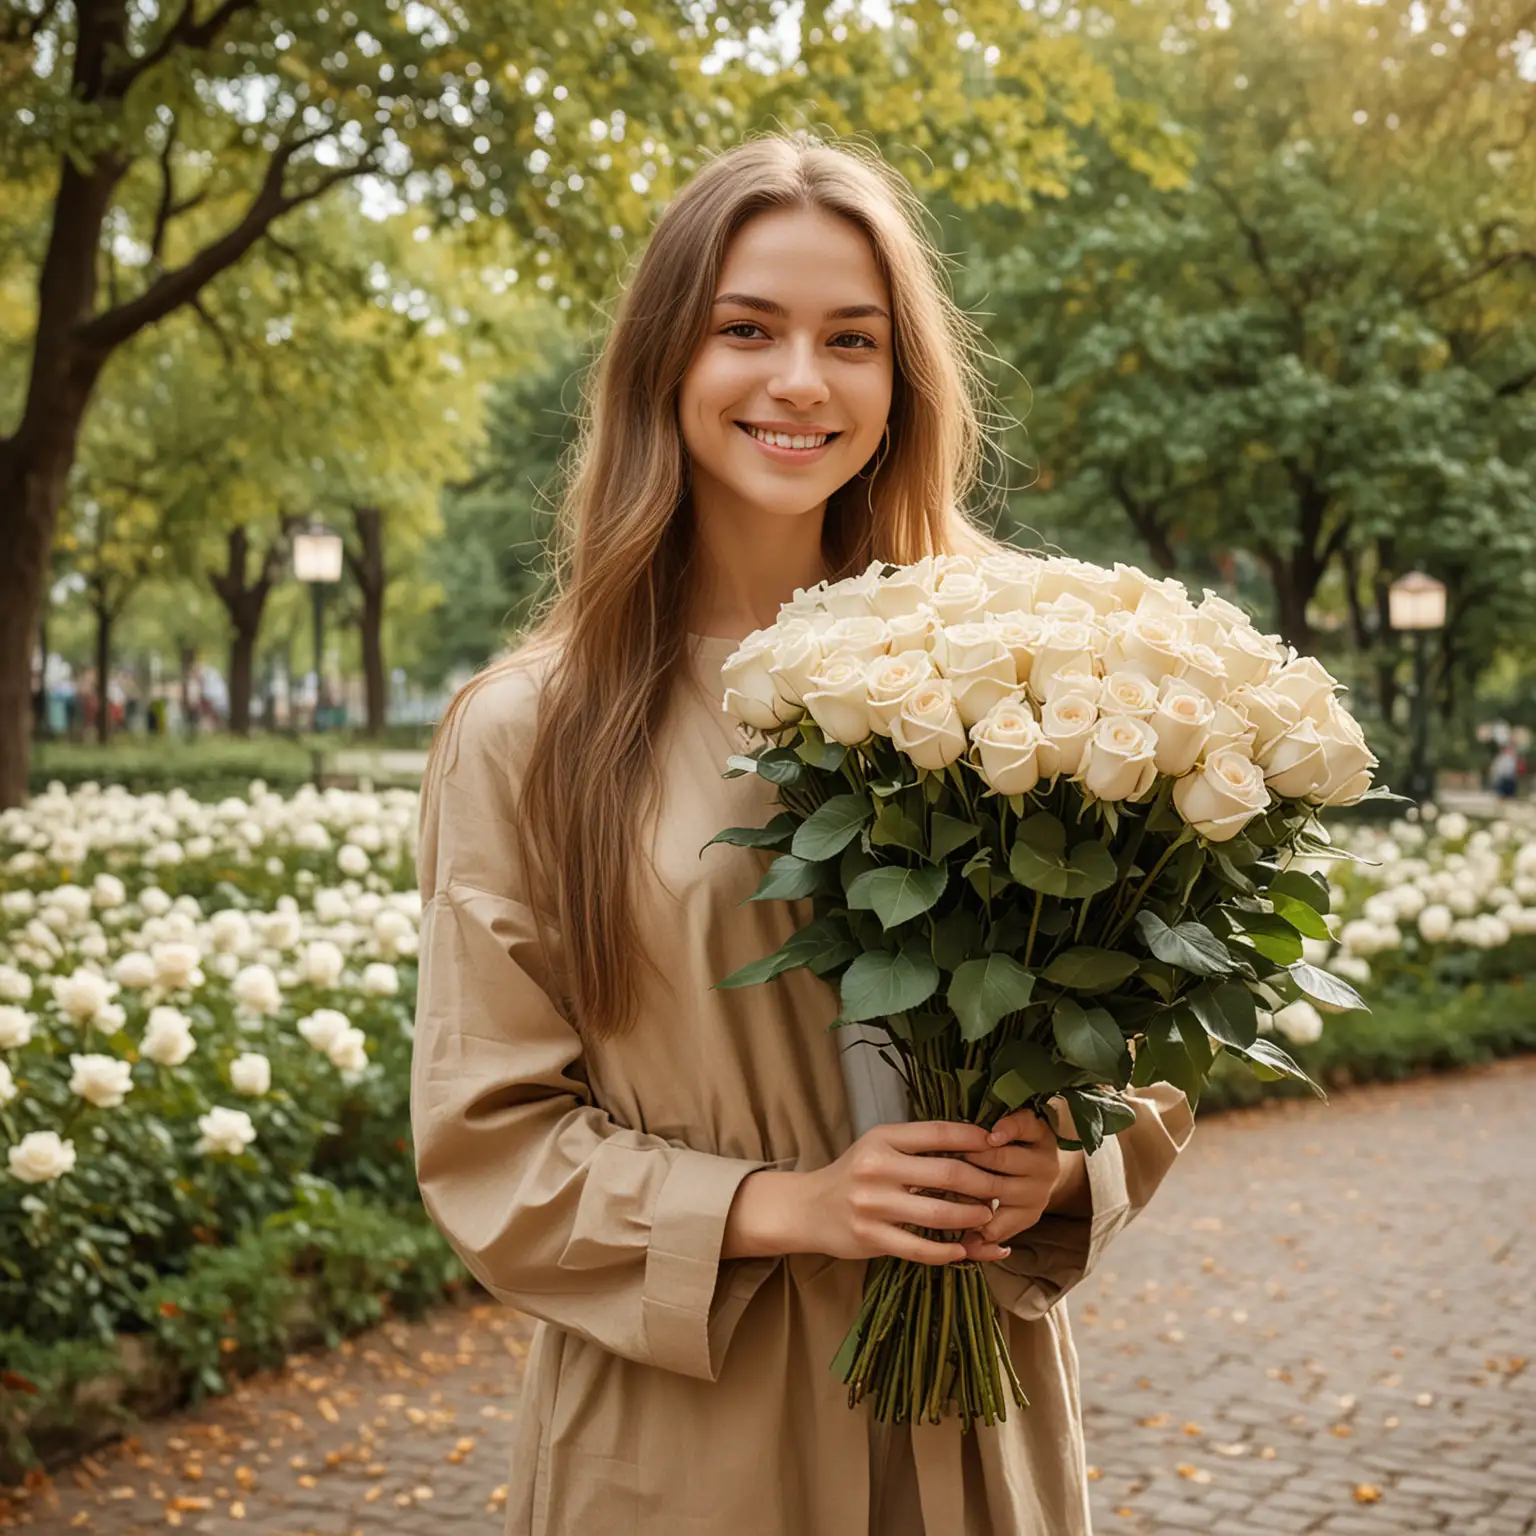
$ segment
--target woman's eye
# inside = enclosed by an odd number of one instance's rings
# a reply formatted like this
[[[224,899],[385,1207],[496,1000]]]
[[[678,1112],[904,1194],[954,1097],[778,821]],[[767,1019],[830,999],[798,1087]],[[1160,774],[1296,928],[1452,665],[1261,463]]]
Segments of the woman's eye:
[[[872,350],[877,348],[877,344],[873,339],[863,333],[847,332],[833,338],[834,342],[854,341],[861,347]],[[741,331],[760,332],[762,328],[753,322],[735,322],[722,328],[721,335],[733,335]],[[749,335],[739,339],[757,339]]]

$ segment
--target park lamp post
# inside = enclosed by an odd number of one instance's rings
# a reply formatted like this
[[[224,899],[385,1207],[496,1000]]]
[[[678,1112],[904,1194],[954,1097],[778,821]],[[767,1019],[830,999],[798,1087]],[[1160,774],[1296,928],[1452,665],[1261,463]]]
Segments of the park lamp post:
[[[1446,612],[1446,589],[1443,583],[1421,572],[1415,571],[1401,576],[1389,587],[1389,623],[1394,630],[1411,632],[1414,637],[1414,683],[1411,718],[1411,746],[1408,791],[1410,797],[1421,804],[1433,797],[1433,783],[1428,749],[1429,703],[1427,696],[1428,658],[1428,636],[1444,627]]]
[[[312,598],[315,678],[316,682],[313,728],[317,732],[321,725],[323,663],[323,622],[325,589],[340,580],[343,564],[343,542],[340,536],[318,521],[294,534],[292,545],[293,565],[296,578],[310,587]]]

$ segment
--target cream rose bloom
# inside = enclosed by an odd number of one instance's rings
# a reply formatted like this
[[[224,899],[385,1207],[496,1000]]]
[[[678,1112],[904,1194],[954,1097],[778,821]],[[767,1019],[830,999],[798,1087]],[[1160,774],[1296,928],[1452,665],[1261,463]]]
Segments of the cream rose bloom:
[[[824,632],[805,620],[796,618],[787,620],[781,619],[775,629],[775,641],[773,649],[773,681],[781,698],[803,707],[803,694],[815,672],[825,658]]]
[[[819,594],[819,601],[822,608],[836,620],[848,618],[868,618],[874,611],[872,605],[874,596],[881,583],[879,561],[873,561],[861,573],[824,584]]]
[[[1215,704],[1215,713],[1203,753],[1207,756],[1218,750],[1235,747],[1240,748],[1247,756],[1252,756],[1257,730],[1250,722],[1245,711],[1230,701],[1222,701]]]
[[[962,722],[968,728],[974,725],[996,705],[1016,693],[1020,680],[1011,650],[993,627],[986,623],[965,623],[946,627],[936,636],[932,654],[933,662],[939,673],[949,681]]]
[[[1105,647],[1104,664],[1108,672],[1138,672],[1155,685],[1161,684],[1164,678],[1180,676],[1187,668],[1186,647],[1188,643],[1188,622],[1179,615],[1136,612],[1114,626]]]
[[[981,776],[994,792],[1003,795],[1028,794],[1041,778],[1039,754],[1047,742],[1028,704],[1018,698],[997,703],[969,732]]]
[[[912,565],[899,568],[894,574],[879,581],[870,596],[870,611],[890,622],[900,616],[913,615],[932,605],[934,583],[937,578],[931,557],[925,557]]]
[[[1316,803],[1333,806],[1354,804],[1367,793],[1371,785],[1371,771],[1378,763],[1368,746],[1358,722],[1340,705],[1335,697],[1328,695],[1326,705],[1326,716],[1317,726],[1323,749],[1327,772],[1308,797]]]
[[[1243,609],[1209,589],[1202,589],[1203,597],[1195,612],[1193,640],[1215,647],[1225,632],[1242,627],[1252,628],[1252,619]]]
[[[1324,745],[1315,722],[1305,718],[1269,744],[1257,758],[1273,793],[1292,799],[1304,798],[1326,780],[1328,770]]]
[[[1216,717],[1216,707],[1205,694],[1174,679],[1166,679],[1150,719],[1157,741],[1155,764],[1159,774],[1177,777],[1189,772],[1205,749]]]
[[[1059,694],[1048,700],[1041,711],[1040,726],[1047,743],[1040,750],[1041,775],[1048,778],[1061,774],[1074,775],[1079,772],[1084,750],[1098,722],[1098,710],[1095,702],[1079,694]]]
[[[221,1106],[216,1106],[197,1118],[197,1124],[201,1134],[193,1149],[197,1154],[238,1156],[255,1140],[257,1134],[253,1123],[246,1112]]]
[[[945,627],[986,618],[989,590],[986,580],[973,570],[954,568],[943,571],[935,584],[930,602]]]
[[[1199,642],[1193,642],[1185,647],[1185,668],[1179,675],[1183,681],[1205,693],[1215,702],[1221,702],[1230,691],[1230,683],[1222,657],[1211,647]]]
[[[163,1066],[172,1067],[182,1064],[197,1048],[188,1017],[178,1009],[167,1006],[158,1006],[151,1009],[140,1047],[142,1056]]]
[[[1052,674],[1063,671],[1079,671],[1097,674],[1096,657],[1100,636],[1096,625],[1080,620],[1051,617],[1046,620],[1031,661],[1028,683],[1031,691],[1039,699],[1045,699],[1048,680]]]
[[[991,625],[1013,656],[1016,676],[1022,680],[1029,676],[1035,652],[1045,632],[1046,620],[1038,615],[1017,610],[992,615]]]
[[[365,965],[360,980],[360,989],[367,996],[396,996],[399,989],[398,971],[392,963],[376,961]]]
[[[1115,802],[1140,799],[1151,786],[1156,776],[1155,758],[1157,739],[1152,727],[1144,720],[1125,715],[1105,714],[1098,722],[1084,749],[1081,765],[1075,777],[1089,795],[1099,800]]]
[[[1064,671],[1051,674],[1044,680],[1043,703],[1063,694],[1075,694],[1092,702],[1097,707],[1102,705],[1104,698],[1104,680],[1090,673],[1078,671]]]
[[[1340,685],[1314,657],[1298,656],[1289,661],[1276,672],[1270,682],[1271,687],[1294,702],[1300,715],[1322,722],[1328,718],[1329,705]]]
[[[1116,597],[1125,612],[1147,616],[1158,615],[1186,616],[1194,611],[1186,588],[1177,578],[1155,578],[1138,568],[1117,562],[1114,567]]]
[[[150,955],[156,968],[156,979],[161,986],[173,990],[191,989],[201,985],[205,979],[200,967],[201,952],[197,944],[189,942],[164,942],[153,944]]]
[[[53,1181],[74,1168],[77,1159],[73,1141],[63,1140],[55,1131],[33,1131],[8,1149],[7,1158],[10,1174],[21,1182],[35,1184]]]
[[[1237,748],[1225,748],[1208,754],[1201,770],[1174,781],[1173,797],[1176,808],[1193,829],[1212,842],[1228,841],[1270,805],[1270,794],[1259,766]]]
[[[949,682],[940,676],[925,681],[904,700],[901,709],[892,719],[892,739],[895,746],[921,768],[936,772],[956,761],[967,748],[965,729]]]
[[[856,660],[861,666],[886,653],[888,648],[888,626],[883,618],[871,614],[860,617],[841,618],[819,633],[819,638],[824,656],[842,655]]]
[[[1269,684],[1239,686],[1228,696],[1228,702],[1242,709],[1255,733],[1255,755],[1261,759],[1270,746],[1301,720],[1301,711],[1293,700]]]
[[[1283,665],[1283,652],[1277,642],[1245,624],[1229,629],[1225,635],[1210,643],[1211,647],[1220,656],[1232,687],[1263,684]]]
[[[281,1008],[282,998],[276,977],[269,965],[258,963],[241,968],[231,983],[231,992],[239,1006],[252,1014],[274,1014]]]
[[[722,709],[747,725],[762,731],[773,731],[803,718],[804,708],[781,683],[777,675],[777,635],[772,628],[756,630],[747,636],[722,665],[721,678],[724,685]]]
[[[69,976],[55,978],[51,984],[55,1003],[74,1023],[90,1024],[107,1009],[111,999],[118,990],[118,985],[95,972],[78,969]]]
[[[1092,563],[1069,558],[1055,558],[1044,562],[1036,580],[1035,597],[1036,610],[1064,595],[1074,596],[1090,604],[1097,615],[1105,615],[1119,607],[1116,573]]]
[[[828,739],[853,747],[868,739],[873,730],[865,663],[853,657],[837,653],[828,657],[810,678],[810,686],[804,694],[805,708]]]
[[[27,1044],[33,1036],[35,1017],[17,1005],[0,1005],[0,1050],[16,1049]]]
[[[337,1034],[326,1047],[326,1054],[333,1066],[342,1071],[360,1071],[367,1066],[369,1060],[366,1048],[366,1036],[362,1030],[350,1026]]]
[[[296,970],[301,981],[322,988],[333,988],[339,983],[345,966],[345,958],[339,946],[330,940],[322,939],[308,942]]]
[[[258,1052],[244,1052],[230,1063],[229,1072],[230,1082],[235,1091],[250,1097],[264,1096],[271,1088],[271,1070],[270,1059]]]
[[[1105,676],[1098,702],[1102,713],[1128,716],[1140,719],[1149,719],[1159,703],[1159,690],[1156,684],[1142,674],[1134,671],[1118,671]]]
[[[1021,554],[1004,553],[983,557],[978,569],[989,589],[987,611],[994,616],[1017,613],[1027,614],[1033,611],[1036,586],[1043,561]]]
[[[132,1086],[130,1063],[112,1056],[89,1054],[70,1054],[72,1074],[68,1087],[70,1091],[98,1108],[112,1108],[121,1105]]]
[[[931,655],[924,649],[905,650],[875,659],[865,670],[870,725],[880,736],[891,737],[892,723],[904,700],[923,682],[938,675]]]

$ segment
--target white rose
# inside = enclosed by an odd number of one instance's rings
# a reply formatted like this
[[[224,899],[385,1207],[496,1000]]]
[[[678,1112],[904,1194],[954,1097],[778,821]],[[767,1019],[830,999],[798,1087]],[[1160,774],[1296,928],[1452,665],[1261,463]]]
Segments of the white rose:
[[[120,1105],[132,1087],[130,1063],[114,1057],[98,1054],[71,1054],[69,1060],[73,1070],[68,1089],[98,1108],[112,1108]]]
[[[359,877],[368,871],[371,862],[367,853],[355,843],[349,841],[343,844],[337,855],[337,866],[344,875]]]
[[[269,948],[279,951],[290,949],[298,942],[303,930],[302,920],[296,911],[277,910],[259,918],[263,940]]]
[[[1290,1041],[1297,1044],[1311,1043],[1319,1039],[1323,1031],[1322,1017],[1316,1008],[1305,999],[1298,999],[1276,1011],[1273,1016],[1274,1027]]]
[[[269,1059],[263,1054],[256,1052],[244,1052],[230,1063],[229,1074],[231,1085],[237,1092],[250,1097],[264,1096],[269,1090],[271,1085],[271,1067]]]
[[[935,584],[929,601],[943,625],[948,626],[985,618],[989,596],[986,580],[972,570],[952,569],[943,572]]]
[[[823,642],[823,633],[803,619],[781,619],[774,630],[772,677],[778,696],[803,710],[803,695],[814,673],[824,660],[827,652]]]
[[[18,1092],[9,1065],[0,1060],[0,1107],[14,1100]]]
[[[1216,707],[1206,695],[1175,679],[1166,679],[1149,722],[1157,738],[1156,769],[1161,774],[1177,777],[1187,773],[1194,765],[1205,748],[1216,716]]]
[[[306,946],[297,969],[302,981],[320,988],[334,988],[340,981],[346,961],[339,946],[329,940],[314,940]]]
[[[1084,749],[1081,765],[1075,778],[1093,798],[1110,802],[1140,799],[1147,791],[1156,777],[1155,761],[1157,738],[1147,721],[1112,713],[1101,718]]]
[[[1097,706],[1093,701],[1078,694],[1059,694],[1048,700],[1042,709],[1040,725],[1047,744],[1039,751],[1042,777],[1053,777],[1059,774],[1076,775],[1080,768],[1084,750],[1095,729],[1098,718]]]
[[[89,1023],[108,1006],[110,998],[119,990],[115,983],[92,971],[77,970],[69,976],[54,978],[52,985],[54,1001],[61,1010],[77,1023]]]
[[[1279,693],[1292,700],[1301,715],[1308,716],[1321,722],[1327,718],[1338,683],[1315,658],[1302,656],[1291,659],[1274,674],[1269,685]]]
[[[156,886],[150,886],[141,891],[137,899],[140,907],[148,916],[162,916],[169,911],[172,904],[170,896],[162,889]]]
[[[158,1006],[151,1009],[140,1048],[143,1056],[164,1066],[173,1067],[180,1065],[192,1054],[196,1047],[189,1018],[179,1010],[168,1006]]]
[[[1231,629],[1221,638],[1210,643],[1222,660],[1232,687],[1264,684],[1282,665],[1283,654],[1278,643],[1245,624]]]
[[[1425,907],[1418,915],[1417,924],[1420,935],[1427,943],[1440,943],[1449,938],[1454,920],[1451,910],[1444,904],[1433,904]]]
[[[238,1156],[257,1138],[253,1122],[245,1111],[217,1106],[198,1117],[197,1125],[202,1134],[194,1146],[193,1152],[203,1154]]]
[[[1240,748],[1246,755],[1251,756],[1258,731],[1249,721],[1244,709],[1223,700],[1216,703],[1210,730],[1202,752],[1207,756],[1218,750],[1234,747]]]
[[[250,923],[244,912],[237,909],[222,909],[212,915],[209,921],[209,940],[214,950],[222,954],[236,954],[244,952],[252,943],[252,931]]]
[[[1267,782],[1275,794],[1294,799],[1304,798],[1328,777],[1324,745],[1314,722],[1304,718],[1271,743],[1258,757]]]
[[[1225,631],[1252,627],[1252,620],[1243,609],[1208,589],[1203,589],[1203,598],[1195,612],[1195,640],[1213,646]]]
[[[155,943],[150,952],[156,968],[157,980],[168,989],[185,989],[199,986],[206,979],[199,968],[200,950],[196,944],[181,942]]]
[[[1371,771],[1378,763],[1368,746],[1358,722],[1330,694],[1326,696],[1325,716],[1317,728],[1326,762],[1326,774],[1311,792],[1309,797],[1316,803],[1333,806],[1354,804],[1366,794],[1371,784]]]
[[[1065,595],[1073,596],[1092,605],[1094,612],[1102,616],[1118,608],[1119,600],[1116,594],[1118,579],[1115,573],[1092,563],[1069,558],[1058,557],[1044,561],[1039,570],[1035,585],[1035,605],[1037,609]]]
[[[892,723],[906,698],[923,682],[937,675],[932,658],[927,651],[913,649],[877,658],[867,666],[865,673],[870,726],[879,734],[888,737],[892,734]]]
[[[14,1005],[0,1005],[0,1050],[16,1049],[27,1044],[32,1037],[36,1021],[33,1015]]]
[[[7,1155],[9,1169],[13,1177],[22,1182],[34,1184],[52,1181],[73,1169],[77,1160],[73,1141],[62,1140],[55,1131],[33,1131],[9,1148]]]
[[[1122,715],[1144,720],[1150,719],[1158,704],[1159,688],[1144,674],[1133,671],[1116,671],[1104,678],[1098,701],[1101,711],[1108,714]]]
[[[776,637],[773,629],[760,629],[748,635],[722,665],[721,676],[724,687],[722,710],[748,725],[763,731],[776,730],[803,717],[804,709],[786,690],[776,676]]]
[[[230,990],[239,1005],[249,1012],[259,1014],[275,1014],[282,1006],[281,993],[275,976],[270,967],[264,964],[254,964],[242,968],[233,979]]]
[[[333,1065],[340,1071],[360,1071],[369,1063],[366,1048],[366,1037],[363,1031],[354,1027],[348,1027],[333,1038],[326,1048],[326,1054]]]
[[[1187,622],[1177,615],[1137,612],[1115,626],[1105,646],[1104,666],[1112,672],[1137,672],[1154,684],[1160,684],[1164,678],[1180,676],[1186,668]]]
[[[936,772],[955,761],[965,752],[967,745],[966,733],[948,681],[940,676],[925,681],[904,700],[901,709],[892,719],[892,738],[894,745],[920,768]]]
[[[1148,616],[1159,615],[1185,616],[1193,610],[1184,584],[1175,578],[1154,578],[1138,568],[1116,562],[1114,568],[1116,597],[1126,612]]]
[[[1095,656],[1100,637],[1097,627],[1087,622],[1053,617],[1046,620],[1031,662],[1028,680],[1031,691],[1042,700],[1047,697],[1048,679],[1052,674],[1063,671],[1076,671],[1096,673]]]
[[[372,996],[392,996],[397,994],[399,989],[398,974],[394,965],[382,962],[373,962],[364,967],[360,984],[364,994]]]
[[[1043,681],[1042,703],[1046,703],[1062,694],[1075,694],[1100,707],[1104,700],[1104,680],[1092,674],[1078,671],[1064,671],[1050,674]]]
[[[856,746],[867,740],[873,732],[872,715],[864,662],[852,656],[836,654],[828,657],[810,678],[810,687],[804,692],[804,705],[827,738],[848,746]]]
[[[1036,586],[1043,562],[1037,558],[1015,553],[1002,553],[984,557],[980,563],[979,572],[989,588],[988,613],[995,615],[1033,612]]]
[[[7,964],[0,964],[0,1001],[23,1003],[30,999],[33,989],[33,983],[27,975],[15,967]]]
[[[968,728],[974,725],[996,705],[1015,694],[1020,680],[1012,653],[1000,635],[989,624],[967,623],[949,626],[936,636],[931,658],[940,674],[948,679],[962,723]]]
[[[970,730],[970,739],[978,759],[981,777],[995,793],[1002,795],[1028,794],[1040,779],[1039,751],[1047,742],[1028,704],[1018,700],[1003,700]]]
[[[409,952],[409,946],[416,936],[415,926],[410,917],[397,909],[387,908],[378,912],[373,921],[373,930],[381,951],[386,958],[393,958],[396,954]]]
[[[900,616],[916,613],[926,606],[931,606],[934,582],[936,578],[931,559],[900,567],[889,576],[880,579],[869,594],[869,610],[889,622]]]
[[[101,909],[118,908],[126,902],[126,889],[123,882],[117,876],[103,872],[96,875],[91,885],[91,896],[95,906]]]
[[[1016,677],[1022,680],[1028,677],[1032,667],[1034,654],[1046,631],[1047,620],[1038,615],[1017,610],[991,615],[991,626],[1013,657]]]
[[[1226,701],[1234,707],[1241,709],[1255,730],[1255,752],[1261,758],[1269,746],[1300,722],[1302,715],[1295,701],[1268,685],[1244,685],[1234,689]]]
[[[1223,700],[1229,692],[1230,682],[1223,659],[1212,647],[1198,642],[1187,644],[1184,651],[1185,667],[1179,675],[1182,680],[1206,694],[1215,702]]]
[[[898,615],[887,621],[887,637],[888,653],[893,655],[913,651],[926,652],[931,650],[934,638],[942,628],[938,615],[931,607],[926,605],[912,613]]]
[[[1196,831],[1212,842],[1224,842],[1236,836],[1249,821],[1269,808],[1270,795],[1259,766],[1237,748],[1224,748],[1207,754],[1203,768],[1174,781],[1173,800],[1180,814]]]
[[[334,1039],[351,1025],[347,1015],[335,1009],[319,1009],[297,1022],[296,1027],[305,1040],[317,1050],[326,1051]]]

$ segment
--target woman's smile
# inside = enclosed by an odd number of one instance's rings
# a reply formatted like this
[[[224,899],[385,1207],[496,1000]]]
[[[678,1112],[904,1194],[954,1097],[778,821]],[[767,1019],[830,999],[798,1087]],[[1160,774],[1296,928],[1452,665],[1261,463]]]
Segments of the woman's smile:
[[[779,462],[805,464],[818,461],[841,435],[837,432],[827,433],[790,433],[782,431],[769,432],[764,429],[739,421],[734,424],[753,442],[754,446],[768,457]]]

